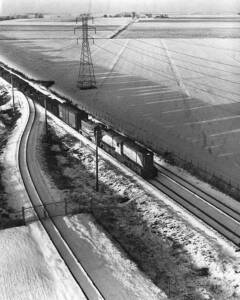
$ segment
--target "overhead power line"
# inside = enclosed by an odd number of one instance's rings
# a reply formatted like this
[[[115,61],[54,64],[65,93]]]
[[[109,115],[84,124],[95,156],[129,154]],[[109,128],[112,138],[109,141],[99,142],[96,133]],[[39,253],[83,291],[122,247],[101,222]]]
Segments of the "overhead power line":
[[[199,74],[209,77],[215,78],[224,81],[229,82],[235,84],[240,84],[240,81],[233,81],[229,79],[222,78],[218,76],[210,74],[192,69],[187,68],[187,67],[175,64],[177,67]],[[169,64],[169,62],[167,61],[162,60],[155,56],[149,54],[145,52],[140,50],[136,47],[127,46],[126,48],[136,53],[138,53],[143,54],[143,55],[154,59],[164,63]],[[167,58],[167,55],[158,54],[161,56]],[[113,40],[113,42],[119,45],[121,44],[119,43],[117,43],[116,40]],[[174,58],[174,61],[182,61],[176,58]],[[235,74],[240,76],[240,73]],[[206,68],[211,68],[210,66]],[[200,65],[195,64],[198,66]],[[218,69],[219,71],[221,70],[219,69]],[[189,63],[188,61],[187,63]]]
[[[218,61],[209,59],[207,58],[200,57],[185,53],[180,52],[175,50],[169,50],[169,52],[171,52],[185,56],[200,60],[209,62],[214,63],[216,64],[225,66],[229,66],[233,68],[238,68],[239,70],[239,66],[234,65]],[[134,39],[137,41],[141,43],[147,44],[157,48],[159,48],[164,50],[164,47],[160,47],[159,45],[151,44],[139,39]]]
[[[207,45],[202,43],[197,42],[197,43],[192,41],[192,39],[189,41],[191,41],[191,45],[204,47],[209,48],[211,48],[222,51],[225,50],[223,51],[228,51],[233,52],[240,53],[240,50],[233,49],[231,48],[219,47],[211,45]],[[189,43],[181,39],[175,39],[174,42],[182,43],[186,43],[185,44],[189,45]]]
[[[188,82],[183,83],[187,86],[200,91],[206,93],[210,95],[219,97],[223,99],[233,101],[231,102],[239,103],[239,101],[237,101],[234,99],[224,95],[222,93],[220,94],[210,91],[209,92],[209,88],[213,89],[217,88],[206,84],[196,83],[199,85],[200,85],[207,88],[206,89],[198,87]],[[122,57],[123,60],[127,61],[127,62],[142,68],[156,74],[160,75],[160,76],[176,83],[176,80],[173,78],[166,75],[165,73],[155,69],[151,68],[150,67],[140,63],[136,63],[131,59],[124,58]],[[231,91],[227,91],[223,89],[218,88],[218,90],[228,94],[240,96],[240,94]],[[117,54],[111,51],[110,50],[98,45],[95,45],[99,48],[113,55],[114,57]]]

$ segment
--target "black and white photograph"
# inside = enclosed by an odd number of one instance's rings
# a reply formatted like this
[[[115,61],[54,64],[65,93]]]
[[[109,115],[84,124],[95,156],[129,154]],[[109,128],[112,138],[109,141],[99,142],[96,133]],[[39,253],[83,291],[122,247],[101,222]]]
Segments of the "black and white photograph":
[[[240,0],[6,0],[0,0],[0,300],[240,300]]]

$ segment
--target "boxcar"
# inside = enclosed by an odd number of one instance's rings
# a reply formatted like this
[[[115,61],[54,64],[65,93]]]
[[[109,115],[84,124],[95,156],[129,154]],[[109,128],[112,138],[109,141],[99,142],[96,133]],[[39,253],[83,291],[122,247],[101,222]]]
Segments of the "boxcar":
[[[75,110],[70,107],[67,103],[61,103],[63,104],[59,104],[59,116],[62,120],[73,128],[78,130],[78,119],[77,115],[78,115],[76,108]]]
[[[47,110],[48,110],[53,114],[58,117],[59,117],[59,103],[56,99],[49,97],[46,96],[46,102]]]
[[[138,174],[145,178],[151,178],[155,177],[157,172],[153,164],[153,153],[138,145],[126,138],[115,132],[111,130],[102,130],[102,134],[101,138],[100,147],[123,163]]]

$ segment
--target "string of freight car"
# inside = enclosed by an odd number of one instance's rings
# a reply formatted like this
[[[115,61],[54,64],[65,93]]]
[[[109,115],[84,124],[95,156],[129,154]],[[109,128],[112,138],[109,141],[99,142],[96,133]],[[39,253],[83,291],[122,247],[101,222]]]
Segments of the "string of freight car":
[[[45,88],[35,84],[10,70],[5,66],[0,65],[0,74],[7,82],[14,82],[15,86],[28,97],[33,99],[47,110],[62,120],[74,129],[81,133],[91,140],[96,144],[96,129],[100,127],[100,133],[99,146],[103,148],[107,152],[134,171],[142,177],[147,179],[155,177],[157,175],[157,171],[154,166],[153,157],[153,152],[138,144],[127,137],[115,131],[110,127],[98,121],[94,122],[91,115],[84,111],[72,105],[71,102],[60,98],[53,95],[47,90]]]

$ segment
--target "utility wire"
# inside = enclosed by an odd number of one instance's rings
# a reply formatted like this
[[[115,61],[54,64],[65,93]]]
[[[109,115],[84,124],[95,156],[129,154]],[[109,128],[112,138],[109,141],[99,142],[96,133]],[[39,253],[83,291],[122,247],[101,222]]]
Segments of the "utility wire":
[[[240,84],[239,80],[238,82],[223,78],[219,77],[220,76],[213,75],[199,71],[193,70],[195,69],[190,69],[186,67],[179,65],[176,64],[176,66],[182,69],[183,69],[199,74],[209,77],[215,78],[224,81],[229,82],[235,84]],[[136,52],[144,55],[145,56],[149,57],[164,63],[169,64],[169,62],[167,61],[162,60],[155,56],[150,55],[145,52],[140,50],[136,47],[127,46],[126,48],[136,53]],[[160,54],[157,56],[162,56],[168,58],[168,56],[166,55]],[[117,43],[116,40],[113,40],[113,42],[119,45],[121,44],[119,43]],[[240,76],[240,73],[233,73]],[[175,59],[173,60],[177,60],[182,62],[181,60],[173,58]],[[196,64],[198,67],[200,66]],[[207,67],[210,68],[212,67]]]
[[[223,51],[228,51],[240,53],[240,50],[232,49],[230,48],[218,47],[211,45],[205,45],[207,44],[193,42],[191,38],[191,45],[194,45],[204,47],[216,49],[221,51],[225,50]],[[183,43],[189,45],[189,43],[184,40],[180,39],[174,39],[174,42]]]
[[[152,68],[146,67],[146,65],[141,64],[137,64],[132,61],[132,60],[124,58],[121,58],[128,62],[132,64],[143,68],[144,69],[145,69],[161,76],[175,82],[176,84],[176,80],[168,76],[164,73],[160,71],[156,71],[156,70]],[[191,87],[196,90],[198,90],[205,93],[222,98],[226,100],[229,100],[236,103],[238,103],[240,102],[228,97],[221,94],[214,93],[204,89],[188,83],[188,82],[185,83],[185,85]],[[115,56],[117,54],[105,48],[96,44],[94,45],[98,47],[105,51]],[[213,89],[216,88],[208,85],[202,84],[201,85],[206,87],[207,88],[211,88]],[[226,93],[233,94],[232,92],[227,91],[225,90],[221,90],[224,91]],[[239,96],[240,94],[234,93],[234,94],[235,94]],[[199,84],[198,82],[197,84]],[[219,91],[219,88],[218,89]]]
[[[162,76],[161,73],[164,73],[165,75],[165,72],[162,72],[156,69],[154,69],[142,64],[138,64],[134,63],[135,65],[139,65],[144,67],[146,69],[156,73]],[[231,91],[227,91],[224,89],[218,88],[218,90],[226,93],[238,96],[240,96],[240,94],[232,91],[230,92]],[[214,89],[216,87],[214,87],[210,85],[198,82],[197,84],[198,84],[202,86],[206,86],[205,87]],[[169,80],[173,80],[175,82],[177,81],[173,78],[170,77],[166,75],[164,77],[168,78]],[[132,63],[133,63],[132,60],[131,60],[124,58],[126,60]],[[111,54],[115,54],[115,55],[117,54],[113,52],[109,50],[108,50]],[[135,49],[133,49],[134,52],[138,51]],[[193,70],[187,69],[191,71]],[[125,47],[128,48],[128,46]],[[106,50],[105,47],[104,49]]]
[[[176,81],[173,77],[171,77],[167,76],[164,72],[159,72],[158,70],[150,68],[150,67],[144,64],[140,63],[133,63],[132,59],[130,59],[124,58],[124,60],[132,64],[142,68],[148,71],[150,71],[154,73],[164,77],[171,81],[177,82]],[[95,45],[95,46],[113,55],[114,56],[116,56],[116,53],[113,52],[108,49],[105,48],[96,44]],[[161,73],[165,74],[164,76],[160,74],[163,74]]]
[[[240,72],[238,73],[234,73],[236,72],[229,71],[225,69],[217,68],[213,66],[208,65],[204,65],[192,62],[192,61],[180,59],[179,58],[175,58],[173,59],[181,62],[185,62],[189,64],[195,65],[199,67],[210,68],[210,69],[219,71],[235,75],[240,76]],[[157,55],[163,56],[166,57],[168,56],[161,54],[158,52],[151,52],[153,53]],[[149,44],[147,45],[152,46],[157,47],[157,45],[148,43],[145,44]],[[171,52],[171,50],[167,50],[170,52]],[[165,50],[164,48],[161,49]],[[181,53],[181,54],[185,55],[182,53]]]
[[[230,64],[221,62],[219,61],[209,59],[201,57],[198,57],[190,54],[184,53],[174,50],[169,50],[169,52],[177,53],[178,54],[189,57],[196,59],[205,61],[221,65],[225,66],[229,66],[233,68],[238,68],[239,70],[239,67],[235,65]],[[144,41],[139,39],[134,39],[137,41],[141,43],[147,44],[160,49],[165,50],[164,48],[157,45],[145,42]]]

